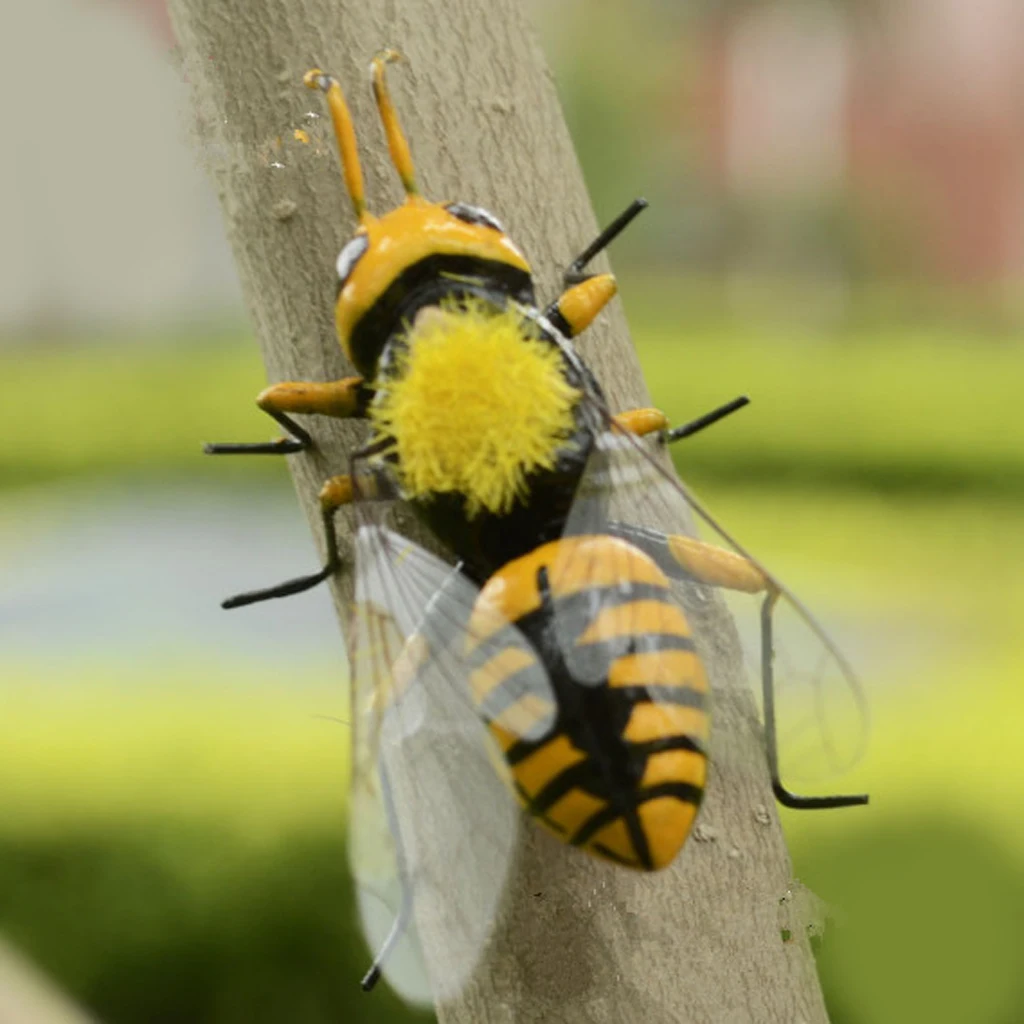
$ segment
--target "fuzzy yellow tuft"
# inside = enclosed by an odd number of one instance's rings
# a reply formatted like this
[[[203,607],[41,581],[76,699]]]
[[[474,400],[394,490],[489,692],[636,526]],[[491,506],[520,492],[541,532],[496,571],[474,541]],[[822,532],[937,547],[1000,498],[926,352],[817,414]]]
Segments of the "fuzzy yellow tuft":
[[[477,302],[466,306],[432,309],[422,312],[408,335],[408,351],[401,357],[396,378],[383,383],[370,413],[377,431],[396,439],[400,480],[409,497],[421,498],[437,492],[460,492],[465,495],[468,516],[482,512],[507,513],[517,498],[526,497],[528,473],[553,467],[559,445],[573,432],[573,408],[580,394],[564,378],[561,354],[555,347],[524,335],[521,316],[515,309],[497,313]]]

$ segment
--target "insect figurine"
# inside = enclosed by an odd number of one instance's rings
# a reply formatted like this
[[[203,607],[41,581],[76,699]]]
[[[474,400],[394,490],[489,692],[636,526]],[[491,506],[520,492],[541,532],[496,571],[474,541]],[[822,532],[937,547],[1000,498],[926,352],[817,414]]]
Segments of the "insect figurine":
[[[780,582],[729,537],[659,462],[657,448],[694,434],[746,404],[742,397],[674,430],[658,409],[633,409],[612,416],[600,386],[572,344],[616,294],[615,278],[586,268],[647,204],[637,199],[565,271],[562,293],[543,310],[538,306],[530,264],[493,215],[466,202],[431,203],[419,192],[410,151],[387,88],[384,69],[398,54],[386,50],[371,62],[371,85],[406,201],[379,217],[368,211],[354,128],[339,82],[319,69],[308,71],[303,83],[326,94],[358,230],[338,255],[335,317],[339,342],[359,375],[328,382],[283,382],[264,389],[256,401],[288,434],[267,444],[208,444],[208,453],[294,454],[316,444],[294,415],[320,415],[368,421],[369,443],[350,455],[348,473],[328,479],[319,495],[327,557],[319,572],[225,600],[229,609],[307,590],[344,568],[334,521],[339,509],[352,505],[362,522],[354,541],[355,600],[349,642],[353,697],[350,852],[367,939],[380,950],[363,985],[369,989],[383,971],[403,989],[402,943],[427,900],[460,925],[466,947],[448,984],[454,991],[486,937],[519,818],[516,802],[560,840],[614,863],[647,872],[671,864],[691,831],[706,783],[710,687],[685,607],[707,603],[712,587],[760,596],[760,663],[767,757],[776,797],[789,807],[836,807],[867,803],[866,795],[797,797],[780,780],[774,701],[774,623],[781,608],[800,624],[816,656],[859,695],[850,667],[814,618]],[[373,509],[396,498],[407,503],[451,557],[451,564],[375,520]],[[655,493],[680,532],[665,533],[635,517],[640,498]],[[727,547],[714,546],[682,533],[692,516],[704,521]],[[434,826],[428,841],[399,811],[417,803]],[[427,866],[432,846],[448,842],[440,869]],[[473,858],[481,865],[478,885],[470,879]]]

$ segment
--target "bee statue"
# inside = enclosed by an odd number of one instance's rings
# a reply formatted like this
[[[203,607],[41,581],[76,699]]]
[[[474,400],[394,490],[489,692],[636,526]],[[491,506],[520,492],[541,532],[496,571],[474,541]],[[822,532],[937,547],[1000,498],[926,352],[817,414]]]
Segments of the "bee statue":
[[[225,600],[230,609],[307,590],[344,569],[334,520],[340,508],[351,505],[363,520],[354,543],[355,598],[349,642],[352,685],[353,768],[349,840],[367,938],[380,949],[363,987],[371,988],[383,971],[403,988],[400,940],[414,928],[412,906],[432,884],[438,899],[458,907],[468,949],[454,991],[486,936],[521,808],[557,838],[590,854],[644,872],[671,864],[692,829],[706,784],[710,697],[705,669],[685,612],[686,595],[711,587],[759,595],[766,756],[776,797],[788,807],[836,807],[867,803],[867,796],[797,797],[780,781],[774,709],[774,616],[782,604],[802,622],[813,646],[857,693],[853,673],[826,633],[783,585],[725,533],[648,448],[687,438],[746,404],[743,397],[675,429],[657,408],[610,413],[600,386],[572,344],[617,293],[612,274],[587,272],[587,266],[647,204],[636,200],[570,264],[557,299],[541,309],[529,261],[490,212],[463,202],[434,203],[420,193],[409,148],[387,88],[384,68],[398,56],[389,49],[371,62],[372,88],[406,201],[379,217],[368,210],[352,120],[339,81],[315,68],[303,80],[326,95],[358,230],[337,256],[336,328],[341,347],[359,375],[331,382],[279,382],[260,393],[257,402],[288,434],[267,444],[208,444],[209,454],[298,454],[316,443],[294,416],[322,415],[367,421],[369,441],[349,456],[349,472],[327,480],[319,494],[327,558],[318,572]],[[423,878],[420,835],[397,815],[412,796],[435,808],[461,786],[458,813],[477,817],[456,842],[476,842],[494,889],[489,896],[464,895],[465,886]],[[679,513],[679,530],[694,514],[718,534],[725,547],[638,523],[630,513],[653,488]],[[403,500],[451,556],[450,564],[371,519],[376,503]],[[417,735],[436,760],[452,736],[466,749],[433,779],[412,753]],[[456,878],[470,857],[455,847],[450,858]],[[494,784],[509,788],[515,801],[491,791]]]

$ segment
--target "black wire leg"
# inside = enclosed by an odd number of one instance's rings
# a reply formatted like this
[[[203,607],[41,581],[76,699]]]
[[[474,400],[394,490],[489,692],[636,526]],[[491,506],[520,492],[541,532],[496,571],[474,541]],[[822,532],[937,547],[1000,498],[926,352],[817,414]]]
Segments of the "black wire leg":
[[[589,276],[585,271],[586,266],[602,251],[649,205],[646,199],[639,198],[634,201],[585,248],[572,262],[566,270],[563,276],[565,288],[580,283]]]
[[[777,594],[769,593],[762,604],[761,615],[761,627],[762,643],[761,650],[763,697],[766,744],[773,792],[779,803],[792,809],[820,809],[864,805],[870,800],[867,794],[807,797],[797,795],[788,790],[781,782],[779,768],[774,693],[773,663],[774,659],[772,613]]]
[[[398,820],[386,773],[381,767],[380,778],[383,802],[395,848],[397,867],[402,886],[402,897],[398,912],[389,932],[361,981],[361,989],[366,992],[371,992],[382,976],[383,967],[407,929],[412,913],[413,898],[406,860],[402,846]]]
[[[391,437],[384,437],[350,453],[349,458],[349,474],[354,482],[358,479],[356,472],[356,464],[374,456],[384,454],[396,444]]]
[[[341,564],[334,515],[337,509],[323,509],[322,519],[328,554],[327,563],[316,573],[291,579],[275,586],[236,595],[223,601],[221,607],[225,609],[232,609],[272,599],[290,596],[310,589],[326,580],[340,568]]]
[[[683,425],[662,432],[660,436],[663,442],[670,443],[692,436],[751,403],[749,397],[745,395],[741,395],[729,402]]]
[[[306,450],[314,444],[309,433],[286,414],[268,409],[265,411],[292,436],[270,442],[260,443],[206,443],[203,449],[205,454],[219,455],[232,454],[292,454]]]
[[[325,581],[342,566],[334,517],[337,508],[327,508],[322,511],[322,520],[328,559],[325,565],[316,573],[291,579],[271,587],[235,595],[222,602],[221,607],[228,610],[272,599],[287,597],[310,589]],[[355,486],[357,479],[354,469],[357,462],[383,451],[394,442],[389,439],[385,439],[353,452],[349,460],[351,477]]]

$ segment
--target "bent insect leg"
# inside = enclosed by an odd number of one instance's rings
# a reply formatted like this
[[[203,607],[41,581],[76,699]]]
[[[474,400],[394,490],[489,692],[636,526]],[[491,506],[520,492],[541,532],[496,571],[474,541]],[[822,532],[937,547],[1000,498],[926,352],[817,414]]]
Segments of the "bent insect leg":
[[[564,273],[563,280],[566,287],[586,280],[585,266],[609,245],[649,205],[646,199],[637,198],[617,217],[573,260]]]
[[[773,791],[778,801],[786,807],[801,809],[816,809],[861,805],[868,803],[868,796],[863,794],[814,797],[797,796],[784,786],[780,778],[775,710],[774,673],[773,610],[779,595],[778,589],[757,566],[743,556],[684,535],[670,535],[652,529],[611,521],[608,531],[638,547],[652,558],[669,578],[719,587],[740,592],[765,595],[761,611],[761,668],[767,753]]]
[[[616,427],[625,432],[641,437],[654,433],[667,431],[670,423],[668,418],[661,410],[651,407],[629,409],[616,415],[612,418]]]
[[[328,578],[340,568],[341,562],[334,516],[341,507],[359,500],[389,500],[398,497],[390,480],[382,470],[358,478],[353,474],[343,474],[329,479],[320,490],[319,499],[327,556],[324,566],[316,573],[291,579],[274,586],[233,596],[222,602],[222,608],[231,609],[271,599],[290,596],[312,588]]]
[[[761,616],[761,646],[762,680],[766,743],[773,793],[780,804],[793,809],[822,809],[861,805],[868,804],[869,798],[867,794],[841,796],[807,797],[794,794],[783,785],[780,778],[775,714],[774,683],[773,608],[779,596],[777,591],[773,589],[767,595],[762,603]]]
[[[607,227],[596,238],[568,267],[563,276],[564,292],[545,310],[545,316],[567,337],[572,338],[584,331],[618,291],[614,276],[609,273],[592,275],[585,272],[586,265],[614,240],[648,204],[645,199],[637,199]]]
[[[620,413],[613,417],[614,423],[622,430],[637,436],[646,436],[656,432],[665,443],[671,443],[693,435],[749,404],[750,400],[748,396],[742,395],[689,422],[671,429],[668,417],[660,410],[655,408],[637,408]]]
[[[204,453],[217,455],[234,454],[291,454],[308,449],[313,443],[311,435],[291,418],[291,414],[318,414],[341,418],[364,418],[373,393],[361,377],[352,377],[330,382],[283,382],[270,386],[257,396],[256,404],[282,426],[291,436],[264,443],[214,443],[204,445]]]
[[[617,294],[617,284],[613,274],[605,273],[588,277],[584,280],[569,286],[545,312],[545,316],[564,335],[569,338],[576,337],[588,327],[607,304]]]

